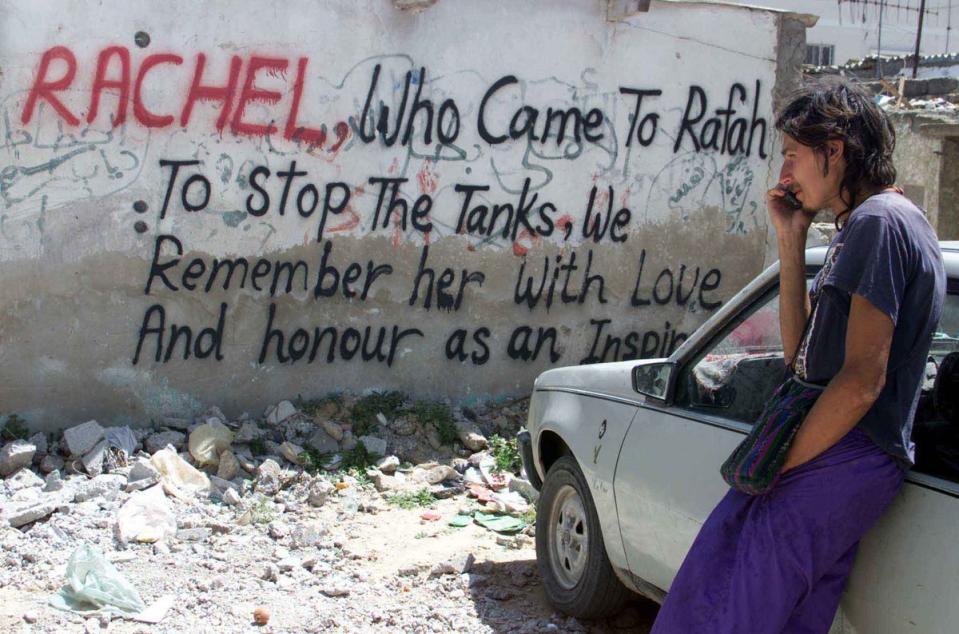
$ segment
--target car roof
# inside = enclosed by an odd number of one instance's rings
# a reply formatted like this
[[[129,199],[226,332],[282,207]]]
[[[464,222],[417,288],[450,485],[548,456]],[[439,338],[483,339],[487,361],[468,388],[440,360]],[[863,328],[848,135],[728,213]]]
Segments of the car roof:
[[[939,243],[947,276],[955,278],[959,277],[959,241],[940,241]],[[827,250],[827,246],[819,246],[806,249],[806,262],[807,266],[819,267],[823,264]]]
[[[680,360],[694,348],[698,348],[701,341],[711,338],[726,323],[730,313],[737,312],[742,308],[741,304],[746,298],[755,294],[757,290],[769,286],[778,276],[780,262],[776,261],[756,277],[708,318],[705,323],[701,326],[670,355],[669,360],[674,361]],[[940,247],[943,257],[944,266],[948,278],[959,279],[959,241],[940,241]],[[805,252],[807,268],[817,269],[824,263],[827,250],[826,246],[809,247]]]

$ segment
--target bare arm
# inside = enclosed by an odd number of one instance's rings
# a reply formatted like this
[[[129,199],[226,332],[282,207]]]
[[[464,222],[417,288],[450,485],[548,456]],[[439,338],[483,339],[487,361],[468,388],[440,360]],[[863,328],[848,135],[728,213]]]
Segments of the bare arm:
[[[799,234],[784,233],[778,236],[778,245],[780,260],[780,324],[785,364],[790,364],[797,351],[803,331],[811,309],[809,295],[807,291],[805,269],[805,233]]]
[[[794,468],[814,458],[835,444],[858,423],[878,397],[885,383],[885,376],[894,328],[891,318],[862,297],[853,294],[847,328],[844,363],[841,369],[830,382],[809,413],[800,428],[786,458],[783,471]]]

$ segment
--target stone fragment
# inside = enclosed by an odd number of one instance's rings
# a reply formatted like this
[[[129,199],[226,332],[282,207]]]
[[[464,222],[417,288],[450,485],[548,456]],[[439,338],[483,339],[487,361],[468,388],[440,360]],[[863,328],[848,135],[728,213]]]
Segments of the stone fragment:
[[[481,451],[488,447],[488,441],[476,425],[469,421],[463,420],[454,421],[460,442],[468,449],[472,451]]]
[[[128,476],[128,481],[132,482],[134,481],[155,478],[159,477],[159,473],[147,459],[139,458],[134,461]]]
[[[203,541],[210,537],[212,531],[208,528],[190,528],[188,529],[181,529],[176,531],[176,538],[180,541],[189,541],[194,542]]]
[[[443,443],[437,430],[432,425],[428,425],[424,431],[424,434],[430,447],[435,451],[439,451],[443,449]]]
[[[253,440],[261,437],[264,432],[255,424],[251,422],[243,422],[234,439],[234,442],[244,444],[250,443]]]
[[[285,441],[279,447],[279,452],[282,457],[291,463],[297,465],[301,465],[300,455],[305,450],[300,446],[288,441]]]
[[[41,459],[39,466],[40,471],[44,473],[50,473],[54,471],[64,469],[64,460],[59,456],[51,454],[48,454]]]
[[[87,453],[97,445],[104,437],[104,430],[97,421],[92,420],[68,429],[63,434],[63,439],[71,456],[79,457]]]
[[[119,474],[103,474],[85,482],[80,483],[75,490],[74,501],[80,503],[98,497],[105,497],[112,500],[120,490],[126,483],[126,477]]]
[[[438,465],[429,469],[419,471],[414,477],[414,479],[423,481],[431,485],[435,485],[450,479],[454,479],[459,477],[458,472],[450,466],[444,465]]]
[[[292,544],[294,548],[304,549],[313,547],[318,545],[327,533],[324,529],[307,525],[296,526],[292,533]]]
[[[387,453],[387,440],[369,435],[365,435],[359,438],[359,442],[363,444],[367,452],[375,456],[385,456]]]
[[[163,449],[168,445],[172,445],[177,451],[181,451],[184,447],[186,442],[186,436],[183,432],[177,431],[166,431],[153,434],[145,439],[144,446],[147,452],[152,455]]]
[[[397,436],[409,436],[415,434],[417,429],[414,421],[404,417],[400,417],[392,421],[389,427]]]
[[[354,449],[357,445],[357,440],[350,431],[344,431],[343,437],[341,443],[341,449],[344,451],[350,451]]]
[[[48,516],[52,514],[60,504],[60,501],[43,501],[41,502],[30,502],[11,506],[5,509],[2,517],[12,528],[18,528]]]
[[[400,464],[399,457],[390,455],[392,456],[387,456],[379,460],[376,464],[376,468],[385,474],[390,475],[394,473]]]
[[[44,482],[43,492],[52,492],[61,490],[65,486],[58,470],[55,470],[46,475]]]
[[[192,424],[192,420],[190,419],[174,417],[163,417],[161,420],[162,425],[169,428],[182,431],[187,431]]]
[[[20,491],[31,488],[40,487],[44,485],[44,480],[38,476],[29,469],[22,469],[7,478],[5,482],[7,489],[11,492]]]
[[[18,439],[4,445],[0,452],[0,475],[5,477],[32,463],[34,456],[37,451],[36,445],[30,442]]]
[[[223,494],[222,499],[225,504],[232,506],[236,506],[240,504],[241,500],[240,494],[234,489],[227,489]]]
[[[350,590],[348,583],[340,579],[331,579],[320,588],[321,593],[332,598],[349,596]]]
[[[106,455],[108,446],[108,442],[104,439],[99,442],[89,451],[85,453],[81,459],[84,469],[89,475],[97,476],[102,473],[104,462]]]
[[[46,434],[41,432],[37,432],[28,439],[28,442],[32,444],[36,447],[36,455],[40,456],[48,454],[48,444]]]
[[[220,454],[217,472],[217,476],[225,480],[232,480],[238,476],[240,468],[240,464],[235,454],[231,450],[226,450]]]
[[[330,494],[335,488],[333,484],[321,478],[317,478],[311,483],[308,494],[308,501],[311,506],[318,507],[322,506],[327,500]]]
[[[273,539],[280,540],[286,537],[290,534],[290,527],[286,522],[278,521],[272,521],[268,527],[268,533]]]
[[[322,420],[321,425],[326,434],[338,442],[342,440],[344,431],[340,424],[330,420]]]
[[[306,444],[320,454],[328,454],[337,452],[339,449],[339,443],[324,430],[317,430],[309,439]]]
[[[130,493],[147,489],[159,483],[160,481],[158,476],[146,478],[133,481],[128,481],[124,488],[126,492]]]
[[[283,421],[298,413],[295,407],[289,400],[284,400],[268,410],[266,417],[268,424],[275,425]]]
[[[255,486],[256,490],[267,495],[274,495],[279,492],[282,487],[282,470],[277,462],[272,459],[266,459],[257,469],[257,478]]]

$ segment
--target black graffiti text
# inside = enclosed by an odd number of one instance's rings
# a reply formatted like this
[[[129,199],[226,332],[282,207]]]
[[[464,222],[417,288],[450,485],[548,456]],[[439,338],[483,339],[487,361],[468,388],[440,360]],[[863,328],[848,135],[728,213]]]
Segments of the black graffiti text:
[[[153,304],[145,312],[138,335],[136,349],[132,362],[134,366],[139,362],[141,354],[152,343],[153,357],[157,363],[170,362],[180,345],[183,361],[191,358],[202,359],[212,357],[217,361],[223,360],[222,347],[227,304],[220,303],[216,325],[199,329],[186,325],[167,323],[167,311],[161,304]]]
[[[563,304],[583,304],[589,296],[591,288],[596,287],[596,299],[600,305],[607,303],[604,277],[598,273],[592,273],[593,252],[590,248],[587,253],[585,269],[574,278],[580,267],[577,263],[577,251],[571,251],[568,255],[560,254],[553,257],[544,256],[542,271],[538,276],[534,273],[526,273],[527,260],[525,257],[520,265],[514,289],[514,303],[518,305],[526,304],[531,311],[541,303],[548,311],[553,304],[558,292],[559,301]]]
[[[711,150],[732,156],[739,154],[751,155],[758,130],[758,154],[761,159],[767,158],[765,147],[766,143],[767,123],[765,118],[759,116],[759,98],[762,93],[760,80],[756,80],[751,115],[748,119],[743,116],[733,118],[738,112],[734,104],[747,104],[747,89],[741,83],[733,83],[729,90],[726,108],[716,108],[713,116],[707,118],[708,102],[705,90],[697,85],[690,86],[686,106],[673,149],[674,153],[679,152],[687,136],[696,152]]]
[[[589,352],[578,364],[586,364],[647,358],[666,358],[690,335],[677,331],[669,321],[665,322],[662,328],[643,331],[630,331],[619,335],[609,334],[612,327],[612,319],[590,319],[590,325],[593,329],[593,337]]]
[[[644,307],[653,304],[661,306],[673,303],[678,306],[686,306],[694,296],[700,307],[706,310],[713,310],[722,305],[722,301],[706,295],[719,288],[722,278],[720,269],[712,268],[702,275],[700,267],[688,267],[684,264],[680,265],[678,273],[668,266],[659,271],[651,285],[644,285],[643,277],[645,272],[646,258],[646,250],[642,248],[638,262],[638,271],[630,302],[632,307]]]

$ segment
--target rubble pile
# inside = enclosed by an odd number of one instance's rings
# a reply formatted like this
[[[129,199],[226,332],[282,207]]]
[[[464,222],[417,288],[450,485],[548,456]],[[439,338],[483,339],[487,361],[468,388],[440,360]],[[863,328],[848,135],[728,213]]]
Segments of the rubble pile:
[[[529,600],[506,605],[535,580],[532,544],[535,491],[500,449],[525,420],[525,401],[502,407],[453,408],[412,404],[395,394],[277,403],[257,418],[246,414],[231,420],[215,407],[195,419],[164,418],[158,428],[106,427],[93,420],[74,425],[54,439],[40,433],[6,442],[0,448],[0,590],[10,608],[9,596],[28,597],[12,617],[0,611],[0,630],[17,622],[33,631],[61,631],[73,623],[93,632],[141,622],[144,631],[223,631],[262,626],[293,631],[494,631],[584,631],[583,627],[542,607],[531,613]],[[77,565],[110,570],[137,598],[112,601],[94,592],[92,604],[77,603]],[[498,566],[495,554],[526,549],[525,559]],[[386,533],[382,546],[366,548],[360,535]],[[412,538],[391,533],[394,524],[411,523]],[[481,560],[481,548],[497,548]]]

